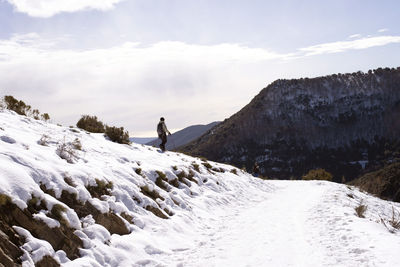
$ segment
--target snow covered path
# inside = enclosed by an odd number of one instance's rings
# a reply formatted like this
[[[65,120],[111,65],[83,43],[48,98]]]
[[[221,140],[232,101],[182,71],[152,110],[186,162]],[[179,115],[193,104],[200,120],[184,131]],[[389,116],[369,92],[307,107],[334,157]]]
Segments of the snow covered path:
[[[240,204],[229,210],[222,211],[219,216],[204,222],[205,226],[191,249],[178,251],[170,255],[158,254],[158,260],[168,266],[345,266],[400,266],[400,259],[398,255],[400,248],[400,238],[397,234],[388,235],[387,230],[377,223],[366,219],[358,218],[355,214],[354,208],[358,203],[357,194],[364,194],[356,191],[352,198],[347,196],[347,187],[341,186],[335,190],[330,183],[320,182],[285,181],[271,181],[276,187],[275,192],[268,192],[263,195],[257,195],[250,201]],[[391,245],[387,247],[382,240],[382,236]]]

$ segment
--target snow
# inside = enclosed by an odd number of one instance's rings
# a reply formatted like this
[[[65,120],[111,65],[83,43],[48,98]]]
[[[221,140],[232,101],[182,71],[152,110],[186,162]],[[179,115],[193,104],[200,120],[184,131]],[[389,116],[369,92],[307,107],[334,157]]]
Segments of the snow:
[[[25,238],[26,242],[21,248],[24,253],[22,257],[23,262],[23,266],[34,266],[35,263],[41,260],[44,256],[48,255],[56,258],[55,252],[52,247],[48,242],[43,240],[37,239],[31,235],[28,231],[20,227],[14,226],[15,231]]]
[[[235,167],[209,161],[212,167],[224,169],[224,173],[209,171],[200,159],[173,152],[158,153],[156,148],[138,144],[126,145],[115,144],[107,140],[100,134],[89,134],[84,131],[55,125],[20,116],[8,111],[0,111],[0,193],[12,197],[12,201],[23,209],[32,196],[42,200],[46,200],[48,211],[43,210],[34,215],[34,219],[41,220],[51,227],[59,227],[59,221],[48,217],[48,212],[56,203],[66,208],[62,215],[83,242],[79,258],[71,261],[63,251],[55,251],[48,242],[34,237],[26,230],[15,226],[16,231],[25,238],[23,262],[24,266],[31,266],[45,255],[50,255],[64,266],[345,266],[400,266],[400,233],[391,227],[389,221],[392,217],[392,208],[399,214],[400,204],[384,201],[346,185],[317,181],[264,181],[236,169],[237,175],[230,171]],[[75,211],[58,200],[63,190],[73,193],[82,202],[88,201],[102,213],[113,212],[119,216],[124,213],[132,217],[132,222],[124,221],[131,233],[126,235],[110,234],[107,229],[97,223],[91,215],[79,219]],[[196,163],[201,172],[194,171],[193,181],[188,185],[181,183],[178,188],[168,184],[168,192],[156,186],[157,171],[163,172],[170,182],[182,171],[189,173]],[[74,150],[74,163],[69,163],[56,153],[60,144],[71,142],[77,137],[82,145],[82,150]],[[109,194],[93,199],[87,187],[96,185],[96,180],[113,183]],[[173,215],[164,220],[144,209],[147,205],[168,209]],[[156,191],[162,198],[154,200],[141,192],[145,185],[149,191]],[[367,206],[364,218],[358,217],[354,209],[362,204]],[[43,192],[40,185],[54,191],[55,197]],[[43,135],[48,135],[46,145],[41,145],[39,141]]]

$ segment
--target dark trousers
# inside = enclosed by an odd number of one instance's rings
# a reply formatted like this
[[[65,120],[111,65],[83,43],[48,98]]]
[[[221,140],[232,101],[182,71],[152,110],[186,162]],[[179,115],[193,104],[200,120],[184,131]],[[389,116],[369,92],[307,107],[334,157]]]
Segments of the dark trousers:
[[[167,142],[167,137],[166,133],[162,133],[164,134],[160,134],[159,137],[161,139],[162,143],[161,142],[160,147],[162,151],[165,151],[165,145]]]

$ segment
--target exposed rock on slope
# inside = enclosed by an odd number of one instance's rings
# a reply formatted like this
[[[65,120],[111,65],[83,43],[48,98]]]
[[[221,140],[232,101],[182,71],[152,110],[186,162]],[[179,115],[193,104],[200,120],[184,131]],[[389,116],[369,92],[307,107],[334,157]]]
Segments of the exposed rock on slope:
[[[211,131],[185,146],[181,150],[195,155],[250,168],[255,161],[259,162],[264,175],[281,178],[298,177],[315,168],[324,168],[333,173],[336,181],[340,181],[343,175],[347,179],[352,179],[363,172],[363,168],[372,169],[382,165],[387,159],[392,160],[400,155],[399,135],[400,131],[400,68],[394,69],[376,69],[367,73],[338,74],[310,79],[277,80],[261,91],[250,103],[237,113],[217,126]]]

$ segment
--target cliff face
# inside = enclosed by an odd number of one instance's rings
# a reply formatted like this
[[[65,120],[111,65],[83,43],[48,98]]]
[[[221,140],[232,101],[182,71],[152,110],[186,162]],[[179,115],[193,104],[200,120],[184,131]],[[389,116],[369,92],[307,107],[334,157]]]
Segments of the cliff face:
[[[237,113],[181,150],[215,160],[223,161],[249,168],[255,161],[259,162],[264,175],[281,178],[299,177],[312,168],[322,167],[333,173],[337,181],[343,176],[348,179],[356,177],[366,169],[375,168],[388,160],[393,161],[398,155],[399,145],[397,141],[400,136],[400,69],[379,69],[366,73],[338,74],[310,79],[277,80],[261,91],[250,103]]]

